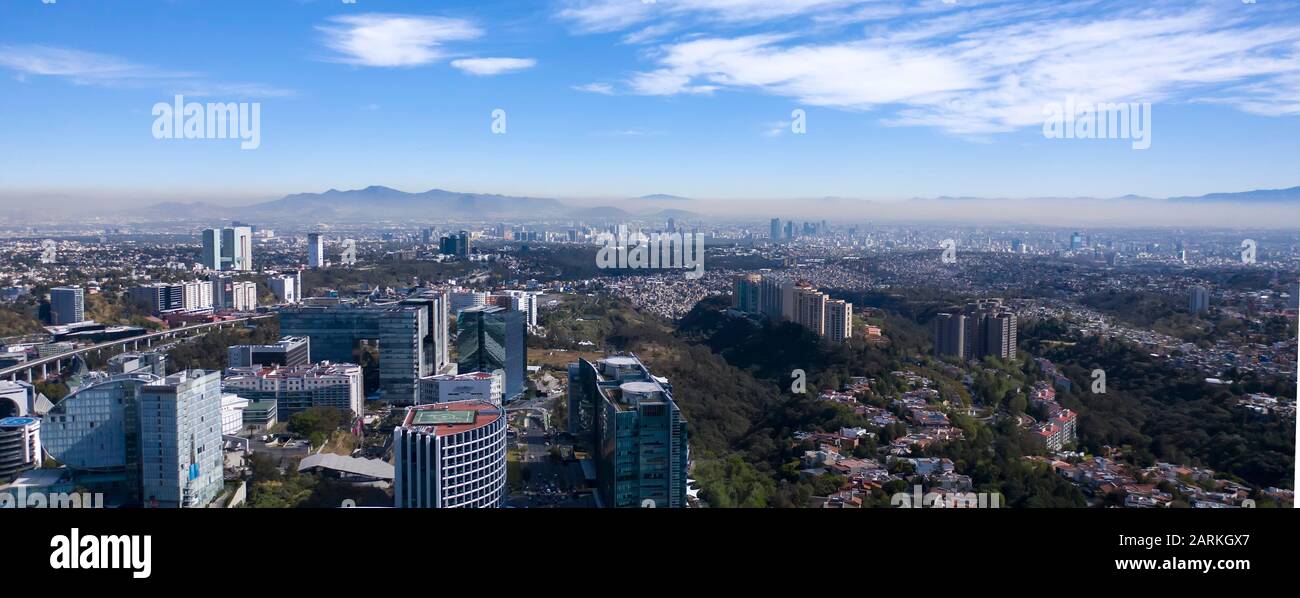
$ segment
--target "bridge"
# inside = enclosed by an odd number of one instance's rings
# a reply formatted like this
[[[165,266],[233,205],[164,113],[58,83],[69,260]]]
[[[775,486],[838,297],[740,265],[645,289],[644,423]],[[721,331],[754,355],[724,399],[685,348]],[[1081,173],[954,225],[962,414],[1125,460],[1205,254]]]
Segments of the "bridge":
[[[142,342],[146,348],[153,346],[154,342],[179,337],[186,337],[209,332],[213,329],[232,327],[252,321],[275,317],[278,314],[262,314],[258,315],[180,327],[96,344],[51,356],[28,361],[0,370],[0,378],[16,381],[21,377],[24,381],[31,383],[45,379],[49,374],[49,366],[53,364],[55,373],[61,371],[65,360],[69,360],[73,357],[93,353],[97,355],[104,350],[120,347],[125,350],[129,346],[131,351],[139,351]],[[39,376],[33,379],[33,373],[39,369]]]

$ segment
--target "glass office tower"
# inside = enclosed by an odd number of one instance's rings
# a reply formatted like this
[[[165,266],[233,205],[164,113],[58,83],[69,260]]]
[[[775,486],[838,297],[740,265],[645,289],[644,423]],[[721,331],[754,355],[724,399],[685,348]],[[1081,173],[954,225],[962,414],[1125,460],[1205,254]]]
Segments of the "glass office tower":
[[[476,306],[459,312],[457,341],[459,353],[458,373],[504,371],[505,379],[503,398],[507,402],[523,395],[525,388],[526,362],[527,358],[525,341],[526,333],[525,312],[493,306]]]

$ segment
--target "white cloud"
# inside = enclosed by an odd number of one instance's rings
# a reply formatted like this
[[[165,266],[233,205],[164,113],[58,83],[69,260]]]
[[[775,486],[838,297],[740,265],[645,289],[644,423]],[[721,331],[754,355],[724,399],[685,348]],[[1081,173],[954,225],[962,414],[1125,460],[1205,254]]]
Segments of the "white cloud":
[[[936,127],[952,133],[971,135],[1008,131],[1042,124],[1044,104],[1074,97],[1080,102],[1216,102],[1261,114],[1296,114],[1299,108],[1295,92],[1300,86],[1300,25],[1294,17],[1251,20],[1251,13],[1221,4],[1156,3],[1137,5],[1101,1],[1045,5],[995,2],[973,7],[923,8],[897,20],[876,12],[840,13],[846,20],[879,18],[862,32],[831,36],[782,26],[780,30],[732,36],[711,33],[682,42],[663,44],[648,54],[655,67],[631,75],[627,85],[634,94],[657,95],[704,93],[727,89],[750,90],[794,99],[803,104],[853,110],[881,110],[886,124]],[[756,16],[781,8],[759,0],[703,0],[695,8],[730,15],[744,8]],[[786,2],[785,11],[843,7],[855,2]],[[664,7],[670,13],[686,6],[673,2]]]
[[[472,75],[483,76],[490,76],[521,71],[531,68],[537,64],[536,59],[506,58],[499,57],[495,58],[474,58],[453,60],[450,65]]]
[[[448,42],[476,39],[484,33],[471,22],[462,19],[425,16],[372,13],[370,14],[337,16],[330,19],[331,24],[316,27],[326,35],[326,45],[338,53],[332,60],[348,64],[379,67],[410,67],[428,64],[445,59],[447,55],[443,47]]]
[[[742,23],[812,14],[825,14],[830,11],[878,2],[883,0],[656,0],[652,2],[642,2],[638,0],[565,0],[558,16],[575,24],[579,30],[586,32],[606,32],[622,30],[661,17],[685,17],[734,23]]]
[[[605,83],[589,83],[587,84],[573,86],[573,89],[580,91],[605,95],[615,95],[615,91],[612,85]]]
[[[90,85],[103,87],[160,89],[167,92],[193,96],[284,97],[295,95],[293,90],[253,83],[225,82],[214,80],[201,73],[167,70],[133,63],[120,57],[60,47],[38,45],[0,46],[0,66],[16,71],[16,80],[26,82],[29,76],[44,76],[64,78],[77,85]]]

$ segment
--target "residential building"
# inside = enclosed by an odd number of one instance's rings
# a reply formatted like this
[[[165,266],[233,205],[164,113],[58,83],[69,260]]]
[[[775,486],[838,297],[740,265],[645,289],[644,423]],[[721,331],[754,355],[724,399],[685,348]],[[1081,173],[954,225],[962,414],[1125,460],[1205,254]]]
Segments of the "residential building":
[[[853,318],[853,304],[841,300],[834,300],[825,302],[825,335],[827,340],[833,343],[844,343],[852,336]]]
[[[1189,309],[1194,314],[1200,313],[1208,310],[1209,304],[1209,294],[1207,289],[1203,286],[1198,285],[1190,287],[1189,294]]]
[[[506,415],[500,406],[486,402],[465,401],[422,405],[409,408],[402,424],[394,429],[393,440],[395,506],[399,508],[496,508],[504,506],[507,497],[506,436]]]
[[[734,296],[733,305],[740,311],[751,313],[760,313],[760,299],[762,276],[757,274],[750,274],[737,277],[734,284]]]
[[[256,283],[252,281],[238,281],[231,277],[215,274],[210,278],[213,293],[212,304],[214,309],[228,309],[238,311],[252,311],[256,309],[258,296]]]

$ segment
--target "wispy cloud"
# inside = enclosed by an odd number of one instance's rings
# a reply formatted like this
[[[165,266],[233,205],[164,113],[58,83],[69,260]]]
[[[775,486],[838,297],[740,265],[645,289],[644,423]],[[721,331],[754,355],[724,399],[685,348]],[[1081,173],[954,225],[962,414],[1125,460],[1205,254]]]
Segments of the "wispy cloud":
[[[589,30],[652,29],[655,19],[695,18],[695,22],[745,21],[743,32],[732,35],[715,27],[695,31],[684,41],[658,44],[644,54],[655,63],[652,68],[630,74],[625,84],[629,93],[665,96],[742,89],[791,98],[804,104],[851,110],[878,110],[885,124],[935,127],[955,134],[978,135],[1041,125],[1044,105],[1074,97],[1080,102],[1213,102],[1260,114],[1300,114],[1300,19],[1288,12],[1251,13],[1248,5],[1207,2],[1155,2],[1138,4],[1107,0],[1041,3],[989,1],[973,5],[929,2],[902,5],[859,0],[663,0],[648,4],[593,0],[569,2],[560,14]],[[794,15],[813,16],[797,25],[782,17]],[[827,34],[826,27],[845,28],[836,34]]]
[[[615,95],[615,90],[612,84],[595,82],[597,83],[591,83],[573,86],[573,89],[584,92],[605,95]]]
[[[469,74],[480,76],[490,76],[522,71],[534,67],[537,63],[536,59],[493,57],[491,58],[473,58],[453,60],[450,65]]]
[[[116,56],[47,45],[0,46],[0,66],[17,72],[19,81],[26,81],[29,76],[45,76],[61,78],[78,85],[90,85],[103,87],[160,89],[170,93],[198,96],[281,97],[295,95],[293,90],[261,84],[217,81],[202,73],[169,70],[138,64]]]
[[[337,53],[331,59],[342,63],[378,67],[411,67],[429,64],[446,59],[448,55],[444,47],[446,43],[479,38],[484,33],[475,24],[463,19],[428,16],[371,13],[371,14],[337,16],[329,19],[330,24],[316,27],[326,35],[326,45]]]

